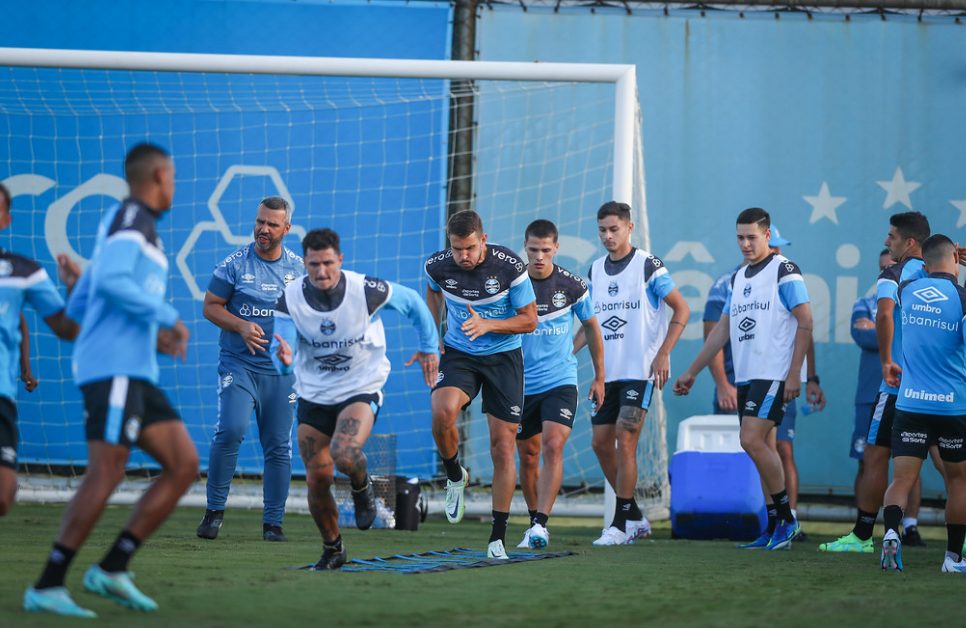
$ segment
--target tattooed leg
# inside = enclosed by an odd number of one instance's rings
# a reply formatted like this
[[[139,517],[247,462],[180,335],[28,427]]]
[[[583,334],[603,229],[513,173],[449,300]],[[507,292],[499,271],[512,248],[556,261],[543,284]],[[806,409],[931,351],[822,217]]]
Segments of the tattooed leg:
[[[325,542],[333,542],[340,534],[338,524],[338,508],[331,491],[334,478],[334,466],[330,448],[330,438],[309,425],[299,425],[297,433],[300,453],[306,470],[306,479],[308,490],[308,503],[311,514]]]
[[[372,429],[375,418],[370,406],[365,403],[353,403],[342,410],[337,419],[335,430],[331,443],[332,456],[339,471],[349,476],[353,489],[359,489],[365,487],[367,475],[367,460],[363,451],[363,447]]]
[[[619,412],[616,428],[617,444],[617,484],[614,488],[617,496],[623,498],[631,498],[634,494],[637,481],[637,447],[646,411],[642,409],[629,406],[622,406]]]

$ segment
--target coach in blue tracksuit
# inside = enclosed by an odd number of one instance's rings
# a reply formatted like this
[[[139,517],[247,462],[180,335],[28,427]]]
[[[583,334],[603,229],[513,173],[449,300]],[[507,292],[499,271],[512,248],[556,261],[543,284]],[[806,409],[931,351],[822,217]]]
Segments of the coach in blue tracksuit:
[[[271,541],[286,541],[281,527],[291,478],[291,434],[294,402],[293,375],[278,375],[267,350],[273,335],[273,308],[286,285],[305,273],[302,258],[281,244],[289,230],[292,208],[286,200],[275,195],[262,200],[258,207],[254,230],[254,242],[234,252],[216,267],[205,296],[203,315],[221,329],[218,375],[218,421],[211,445],[207,485],[207,510],[196,532],[200,538],[215,539],[222,524],[230,484],[235,471],[239,448],[254,410],[264,457],[264,490],[263,539]]]

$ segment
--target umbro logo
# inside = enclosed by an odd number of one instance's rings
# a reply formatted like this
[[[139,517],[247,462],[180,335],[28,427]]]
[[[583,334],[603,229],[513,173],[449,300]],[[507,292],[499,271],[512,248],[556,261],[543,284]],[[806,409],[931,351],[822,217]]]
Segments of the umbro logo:
[[[294,391],[288,395],[288,399],[290,403],[296,403],[297,399],[297,395]]]
[[[754,411],[757,405],[755,401],[748,401],[745,406],[745,410],[748,411]]]
[[[572,418],[573,414],[568,408],[561,408],[560,413],[561,417],[568,419]]]
[[[315,359],[322,364],[331,367],[339,366],[347,362],[351,361],[352,357],[341,354],[330,354],[332,355],[319,356],[315,356]]]
[[[514,405],[509,408],[511,415],[515,416],[519,416],[521,412],[521,408],[518,406]]]
[[[614,315],[613,315],[600,324],[602,327],[612,332],[615,332],[627,324],[628,322]]]
[[[454,279],[450,278],[445,280],[445,285],[450,288],[454,288],[458,285],[458,281]]]
[[[242,283],[254,283],[255,279],[254,275],[250,273],[246,273],[241,276]]]
[[[16,462],[16,450],[12,447],[2,447],[0,450],[0,459],[7,463],[12,464]]]
[[[635,390],[630,390],[626,392],[625,397],[629,400],[636,400],[639,396],[639,392]]]
[[[929,286],[913,291],[913,295],[927,304],[937,302],[949,300],[947,296],[934,286]]]
[[[756,327],[756,322],[753,318],[745,317],[738,324],[738,329],[743,332],[748,332]]]

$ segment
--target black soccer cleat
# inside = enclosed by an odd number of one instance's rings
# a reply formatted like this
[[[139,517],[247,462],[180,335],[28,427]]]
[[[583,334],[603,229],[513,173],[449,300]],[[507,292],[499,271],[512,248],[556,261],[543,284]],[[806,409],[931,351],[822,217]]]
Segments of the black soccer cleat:
[[[263,524],[263,540],[274,542],[287,542],[288,540],[280,525],[272,524]]]
[[[213,540],[217,538],[220,529],[223,523],[224,514],[224,510],[206,510],[203,518],[196,531],[199,538]]]
[[[926,544],[921,537],[917,526],[911,526],[905,528],[901,537],[901,542],[903,546],[910,547],[925,547]]]
[[[357,490],[353,489],[351,492],[355,510],[355,516],[357,528],[361,530],[366,530],[371,527],[376,517],[377,512],[374,488],[371,478],[367,476],[367,483],[364,488]]]
[[[317,571],[326,570],[336,570],[341,568],[347,561],[347,553],[343,543],[341,543],[336,547],[324,545],[324,550],[319,560],[315,565],[313,569]]]

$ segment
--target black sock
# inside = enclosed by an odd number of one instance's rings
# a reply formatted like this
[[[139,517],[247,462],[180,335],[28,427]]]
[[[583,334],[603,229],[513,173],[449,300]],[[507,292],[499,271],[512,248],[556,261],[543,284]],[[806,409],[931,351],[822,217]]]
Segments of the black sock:
[[[128,564],[133,555],[141,545],[142,542],[125,529],[119,535],[110,549],[100,563],[100,567],[105,571],[111,573],[122,572],[127,571]]]
[[[342,538],[340,534],[337,538],[331,541],[327,541],[323,539],[323,545],[324,549],[332,549],[337,551],[341,550],[342,546]]]
[[[64,586],[66,573],[76,553],[76,550],[72,550],[55,542],[49,555],[47,563],[38,581],[35,583],[34,588],[41,589]]]
[[[463,480],[463,476],[462,469],[458,461],[458,453],[451,458],[448,459],[444,458],[442,460],[447,477],[452,482],[459,482]]]
[[[962,560],[962,550],[963,546],[966,541],[966,524],[947,524],[947,552],[953,553],[958,557],[957,561]]]
[[[903,514],[902,509],[897,505],[886,505],[883,512],[884,518],[885,531],[893,530],[898,534]]]
[[[876,512],[868,512],[858,509],[856,521],[853,531],[856,537],[863,541],[872,538],[874,526],[876,522],[878,513]]]
[[[777,509],[774,504],[767,504],[767,532],[770,536],[773,533],[777,525],[777,521],[778,517],[777,513]]]
[[[630,509],[627,514],[627,520],[638,521],[643,519],[643,515],[639,508],[638,503],[637,505],[636,500],[633,496],[630,500],[631,505]]]
[[[497,540],[505,541],[508,520],[509,516],[509,512],[500,512],[493,510],[492,513],[492,527],[489,542],[493,542]]]
[[[774,504],[778,517],[789,523],[795,520],[791,512],[789,499],[786,490],[781,491],[772,495]]]
[[[622,531],[626,531],[626,522],[629,518],[629,514],[634,501],[632,497],[627,499],[618,497],[616,498],[615,515],[611,525]]]
[[[532,526],[538,513],[537,514],[537,510],[528,509],[528,512],[531,526]]]
[[[543,513],[537,512],[533,519],[533,522],[540,525],[545,527],[549,519],[549,515]]]

